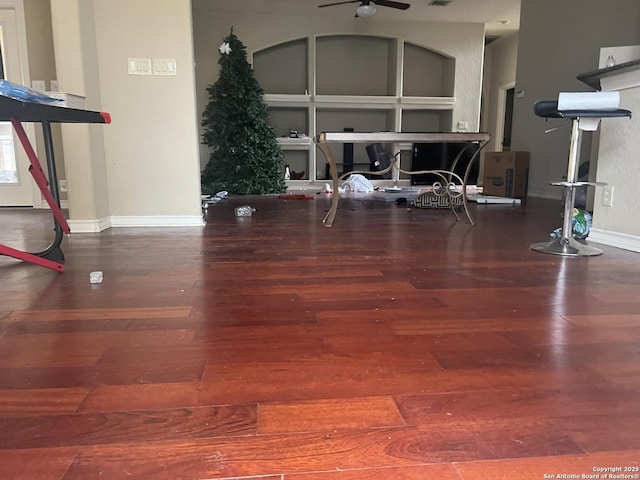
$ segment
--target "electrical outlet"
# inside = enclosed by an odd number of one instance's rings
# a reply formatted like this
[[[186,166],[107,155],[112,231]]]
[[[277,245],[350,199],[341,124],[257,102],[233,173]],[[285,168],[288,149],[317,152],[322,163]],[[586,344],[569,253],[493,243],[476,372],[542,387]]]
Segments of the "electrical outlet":
[[[613,199],[613,192],[614,194],[613,186],[605,186],[603,190],[602,199],[602,205],[608,207],[612,207]]]
[[[46,90],[46,84],[44,80],[32,80],[32,88],[40,92],[45,92]]]
[[[68,185],[66,180],[59,180],[59,188],[60,192],[67,192],[68,190]]]

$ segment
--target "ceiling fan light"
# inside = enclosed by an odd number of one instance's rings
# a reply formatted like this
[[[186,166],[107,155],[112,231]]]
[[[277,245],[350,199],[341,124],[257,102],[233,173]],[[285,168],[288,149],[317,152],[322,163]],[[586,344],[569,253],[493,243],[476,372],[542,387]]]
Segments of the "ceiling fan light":
[[[375,13],[376,12],[376,8],[372,5],[368,4],[363,4],[365,5],[361,5],[357,8],[356,13],[359,18],[368,18],[372,17]]]

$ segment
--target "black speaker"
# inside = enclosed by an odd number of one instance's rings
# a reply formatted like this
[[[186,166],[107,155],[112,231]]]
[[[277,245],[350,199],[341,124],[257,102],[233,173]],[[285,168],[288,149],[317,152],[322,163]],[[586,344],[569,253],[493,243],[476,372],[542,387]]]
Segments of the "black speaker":
[[[382,171],[386,169],[390,166],[391,158],[390,154],[384,150],[383,146],[379,143],[366,145],[366,151],[370,161],[370,171],[374,172],[378,171]],[[377,178],[390,179],[391,177],[391,172],[384,173],[386,174],[371,176],[375,179]]]
[[[354,170],[354,147],[353,143],[343,143],[343,168],[342,172],[345,173],[350,172]],[[355,130],[352,128],[346,127],[342,130],[345,132],[352,132]]]

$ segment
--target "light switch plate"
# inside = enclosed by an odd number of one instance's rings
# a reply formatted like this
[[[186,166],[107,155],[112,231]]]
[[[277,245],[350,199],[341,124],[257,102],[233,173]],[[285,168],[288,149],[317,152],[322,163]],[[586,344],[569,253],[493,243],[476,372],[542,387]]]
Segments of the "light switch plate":
[[[162,58],[157,59],[153,59],[153,75],[176,75],[176,59]]]
[[[152,75],[151,66],[151,58],[127,58],[128,70],[128,75]]]

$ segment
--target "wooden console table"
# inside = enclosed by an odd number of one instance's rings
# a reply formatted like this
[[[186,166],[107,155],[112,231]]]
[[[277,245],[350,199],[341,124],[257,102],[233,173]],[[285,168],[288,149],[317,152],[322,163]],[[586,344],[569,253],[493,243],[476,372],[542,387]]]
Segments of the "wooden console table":
[[[331,227],[337,212],[339,200],[338,188],[340,180],[351,174],[363,174],[382,175],[395,168],[400,172],[410,175],[423,174],[434,174],[443,181],[434,186],[434,193],[441,195],[446,195],[449,199],[449,203],[454,213],[458,217],[452,201],[452,197],[461,196],[464,209],[470,224],[474,223],[467,206],[467,195],[466,190],[468,177],[472,166],[479,156],[481,150],[486,146],[490,139],[490,135],[486,133],[446,132],[442,133],[362,132],[322,132],[316,138],[316,142],[328,161],[333,182],[333,193],[331,206],[323,221],[325,227]],[[329,143],[412,143],[469,143],[468,148],[473,144],[479,145],[466,167],[463,179],[453,172],[455,166],[465,150],[461,151],[454,160],[451,171],[439,170],[406,171],[401,169],[394,156],[389,168],[382,171],[352,171],[339,176],[337,172],[336,162],[330,147]],[[460,190],[455,189],[457,179]]]
[[[27,102],[0,95],[0,121],[10,121],[31,163],[29,170],[53,214],[55,235],[53,241],[44,251],[36,253],[30,253],[22,251],[0,244],[0,255],[5,255],[62,272],[64,271],[64,256],[60,247],[64,233],[70,234],[69,226],[60,208],[58,183],[50,123],[110,123],[111,119],[108,113],[76,109],[46,104]],[[22,122],[40,123],[42,127],[48,172],[47,179],[33,148],[22,126]]]

